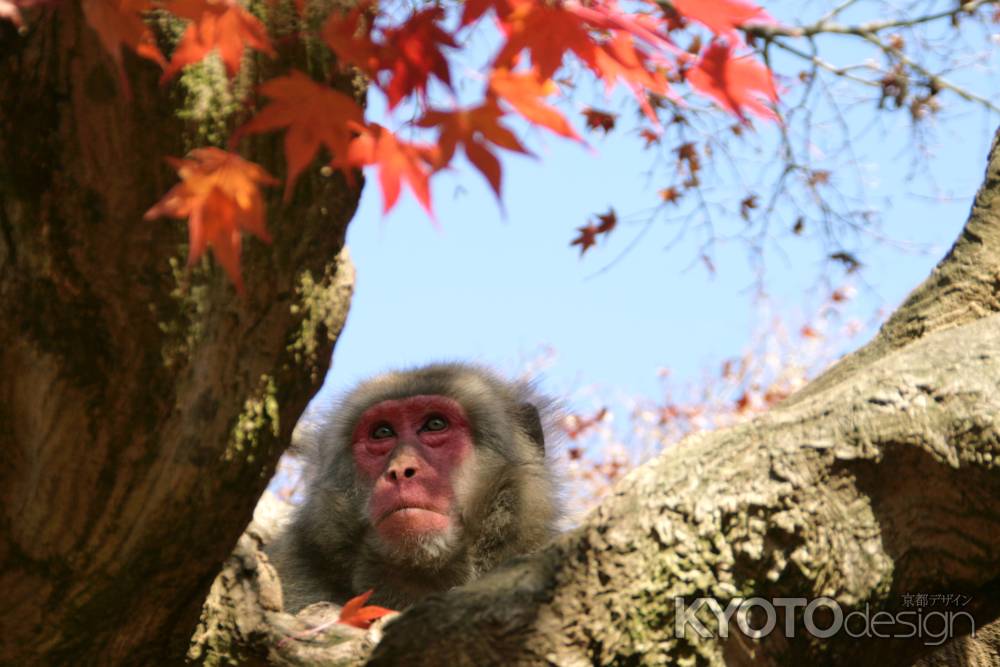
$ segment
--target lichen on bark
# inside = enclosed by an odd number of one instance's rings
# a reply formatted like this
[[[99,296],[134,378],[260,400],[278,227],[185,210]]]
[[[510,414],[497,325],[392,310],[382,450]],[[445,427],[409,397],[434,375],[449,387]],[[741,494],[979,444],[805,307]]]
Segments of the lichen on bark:
[[[302,271],[295,289],[297,299],[291,306],[291,313],[301,319],[301,325],[287,347],[296,362],[308,370],[314,381],[319,381],[318,354],[342,326],[346,317],[344,291],[353,289],[353,266],[346,246],[336,261],[325,266],[321,277],[317,282],[310,271]]]

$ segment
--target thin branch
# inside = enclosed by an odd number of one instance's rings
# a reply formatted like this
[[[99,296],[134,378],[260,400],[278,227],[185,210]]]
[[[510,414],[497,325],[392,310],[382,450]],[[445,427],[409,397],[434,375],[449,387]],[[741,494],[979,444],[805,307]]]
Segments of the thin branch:
[[[970,102],[978,103],[996,113],[1000,113],[1000,108],[991,101],[957,85],[953,84],[932,72],[919,63],[910,58],[900,50],[888,44],[883,43],[872,34],[861,35],[862,38],[876,46],[888,55],[897,59],[912,70],[925,77],[932,86],[938,89],[945,89],[949,90]]]
[[[875,21],[871,21],[855,25],[846,25],[829,21],[824,17],[810,25],[797,27],[774,24],[747,24],[743,29],[746,34],[767,40],[782,36],[789,37],[809,37],[821,34],[847,34],[865,37],[889,29],[910,27],[947,18],[954,18],[961,14],[971,14],[982,6],[999,4],[1000,0],[972,0],[949,10],[910,18]]]
[[[860,77],[851,73],[850,70],[855,68],[855,66],[845,67],[839,67],[830,63],[815,55],[806,52],[778,39],[770,39],[769,42],[785,51],[805,60],[835,75],[855,82],[864,85],[879,88],[883,86],[878,82]]]

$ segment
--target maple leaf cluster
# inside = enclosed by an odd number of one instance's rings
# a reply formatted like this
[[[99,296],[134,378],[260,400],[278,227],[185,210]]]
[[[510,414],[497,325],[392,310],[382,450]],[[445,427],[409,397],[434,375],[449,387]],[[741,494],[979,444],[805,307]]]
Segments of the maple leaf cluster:
[[[772,119],[777,95],[769,70],[745,50],[737,29],[749,21],[770,21],[766,12],[748,0],[674,0],[668,13],[654,0],[638,0],[625,8],[616,0],[467,0],[456,17],[441,5],[399,7],[363,0],[348,11],[332,11],[316,35],[336,56],[341,67],[358,69],[386,99],[391,112],[405,102],[418,113],[406,126],[407,135],[367,120],[357,99],[294,69],[260,84],[257,92],[269,102],[232,134],[228,152],[216,147],[196,149],[186,160],[171,160],[182,181],[148,211],[146,218],[164,215],[189,218],[191,263],[209,248],[240,288],[240,238],[243,231],[267,239],[259,186],[276,183],[264,170],[233,153],[246,135],[283,130],[286,166],[284,198],[292,196],[297,179],[319,156],[351,179],[355,169],[376,169],[386,212],[394,207],[405,185],[432,216],[430,178],[450,165],[460,151],[500,198],[502,191],[501,151],[531,154],[508,124],[512,117],[571,140],[582,141],[571,123],[552,102],[560,91],[553,78],[573,58],[610,90],[620,83],[633,93],[641,110],[658,126],[650,98],[680,99],[671,86],[682,81],[745,121],[748,113]],[[81,0],[84,16],[113,60],[127,95],[128,89],[122,59],[124,47],[162,67],[161,82],[165,84],[184,68],[216,53],[231,78],[238,74],[247,49],[274,57],[276,53],[264,24],[236,0]],[[448,92],[452,101],[452,57],[461,50],[463,32],[491,14],[504,39],[487,66],[480,96],[470,104],[435,107],[431,102],[433,85]],[[184,32],[167,60],[144,17],[155,9],[188,21]],[[671,34],[690,21],[701,24],[716,36],[698,54],[677,47]],[[50,0],[0,0],[0,17],[23,24],[22,13]],[[585,226],[576,242],[585,252],[614,222]],[[591,109],[584,113],[589,127],[611,130],[615,116]],[[418,133],[431,136],[428,142],[411,138]],[[294,1],[301,15],[307,0]]]
[[[611,208],[607,213],[603,214],[597,216],[597,222],[590,222],[585,226],[578,228],[579,235],[572,241],[570,245],[579,245],[581,257],[590,248],[596,245],[599,236],[608,234],[616,228],[618,222],[616,212]]]

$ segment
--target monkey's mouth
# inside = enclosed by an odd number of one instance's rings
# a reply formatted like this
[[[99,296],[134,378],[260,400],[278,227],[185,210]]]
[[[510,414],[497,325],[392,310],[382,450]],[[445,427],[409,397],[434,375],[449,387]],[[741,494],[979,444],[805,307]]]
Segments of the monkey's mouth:
[[[438,515],[447,518],[447,514],[424,506],[416,505],[406,505],[394,508],[386,512],[376,521],[376,525],[380,524],[391,517],[398,515],[403,516],[395,518],[414,518],[419,517],[424,514]]]
[[[451,520],[449,515],[436,510],[418,506],[401,506],[387,512],[376,522],[375,527],[384,538],[391,540],[445,532],[450,526]]]

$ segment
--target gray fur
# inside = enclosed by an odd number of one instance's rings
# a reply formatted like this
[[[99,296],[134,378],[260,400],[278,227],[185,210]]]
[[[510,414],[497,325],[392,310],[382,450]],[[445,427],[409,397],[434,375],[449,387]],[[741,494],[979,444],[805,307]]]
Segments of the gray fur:
[[[307,460],[307,496],[284,531],[267,551],[282,581],[286,610],[294,612],[316,601],[342,602],[374,587],[372,603],[399,609],[428,594],[472,581],[511,557],[535,550],[555,535],[559,509],[551,465],[546,456],[545,432],[552,419],[552,404],[525,383],[509,383],[485,368],[450,362],[379,375],[347,394],[324,420],[324,425],[301,447]],[[478,469],[460,476],[455,492],[461,512],[457,534],[422,544],[418,556],[409,553],[405,559],[387,551],[375,537],[366,512],[369,490],[356,482],[353,459],[348,451],[351,435],[360,416],[370,405],[416,395],[445,395],[461,403],[471,422]]]

